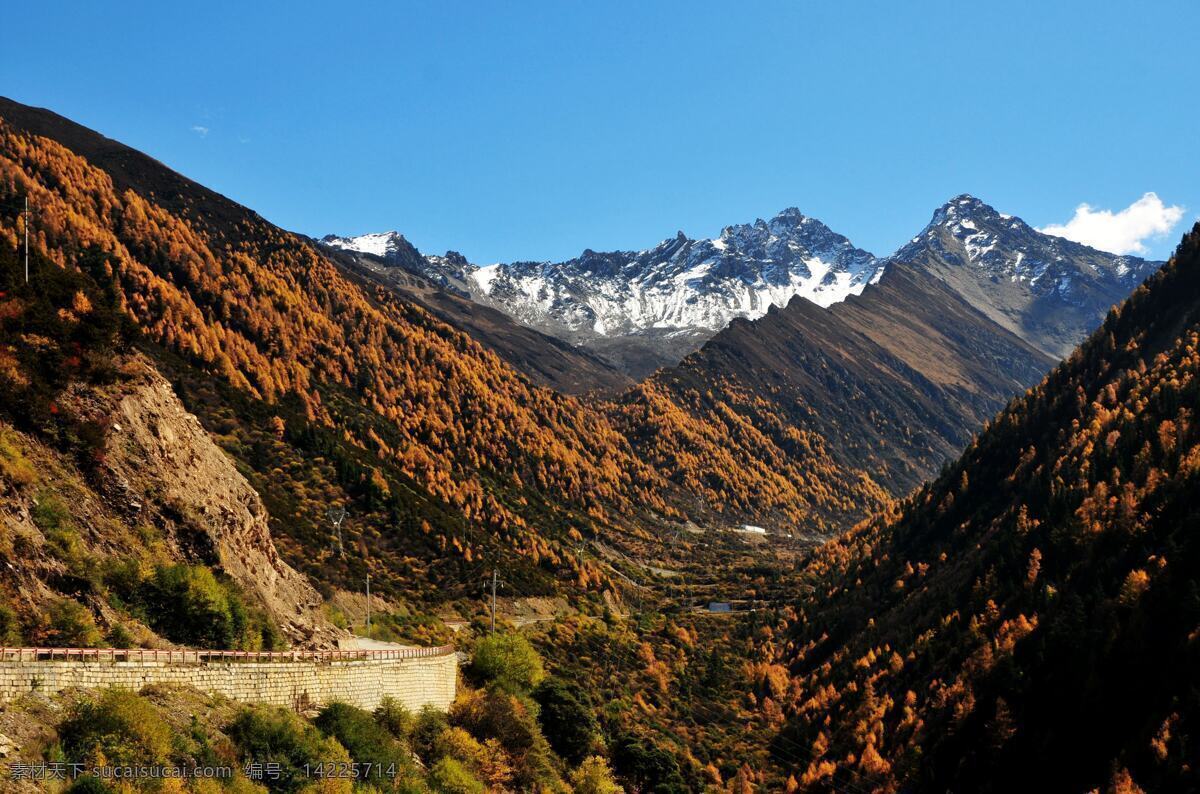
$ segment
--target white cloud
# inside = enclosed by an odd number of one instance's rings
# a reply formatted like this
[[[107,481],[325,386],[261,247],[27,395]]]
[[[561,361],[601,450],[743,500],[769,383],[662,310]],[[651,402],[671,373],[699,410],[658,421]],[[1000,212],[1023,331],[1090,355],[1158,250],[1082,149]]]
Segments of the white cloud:
[[[1108,252],[1118,254],[1143,254],[1147,252],[1144,241],[1165,236],[1183,218],[1184,208],[1180,206],[1165,206],[1155,192],[1148,192],[1128,207],[1118,211],[1095,209],[1085,203],[1078,206],[1073,217],[1065,224],[1053,224],[1039,228],[1040,232],[1066,238]]]
[[[208,127],[197,125],[193,125],[190,129],[201,137],[206,137],[209,132],[210,131]]]

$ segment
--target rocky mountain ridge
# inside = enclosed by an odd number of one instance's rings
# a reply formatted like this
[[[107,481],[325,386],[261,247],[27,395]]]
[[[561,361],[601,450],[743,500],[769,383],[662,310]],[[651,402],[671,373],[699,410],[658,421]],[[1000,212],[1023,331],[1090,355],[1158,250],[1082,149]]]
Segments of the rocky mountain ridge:
[[[677,360],[737,318],[754,319],[800,295],[824,307],[861,291],[880,274],[876,258],[814,219],[790,207],[769,220],[726,227],[718,238],[694,240],[681,232],[652,248],[639,251],[596,252],[589,249],[567,262],[522,262],[477,266],[455,252],[414,260],[411,246],[398,231],[350,238],[327,236],[321,240],[327,246],[368,255],[392,266],[414,270],[449,291],[503,311],[524,324],[609,357],[636,376]],[[639,347],[647,362],[618,348]]]
[[[938,209],[922,232],[884,261],[886,267],[915,266],[946,282],[991,319],[1057,359],[1066,355],[1097,326],[1110,307],[1124,300],[1138,284],[1164,264],[1135,257],[1109,254],[1069,240],[1037,231],[1018,217],[1001,213],[973,196],[965,194],[955,197]]]
[[[1093,329],[1110,305],[1121,300],[1161,263],[1109,254],[1034,230],[1018,217],[1001,213],[973,196],[962,194],[940,207],[924,230],[894,254],[880,259],[796,208],[786,209],[768,221],[728,226],[714,239],[691,239],[682,232],[645,251],[585,252],[566,262],[519,262],[478,266],[456,252],[424,257],[398,232],[322,239],[323,244],[419,274],[445,290],[504,312],[522,324],[594,352],[636,378],[679,360],[736,319],[757,319],[798,296],[826,308],[876,284],[888,268],[915,265],[950,285],[985,315],[1048,354],[1060,358]]]

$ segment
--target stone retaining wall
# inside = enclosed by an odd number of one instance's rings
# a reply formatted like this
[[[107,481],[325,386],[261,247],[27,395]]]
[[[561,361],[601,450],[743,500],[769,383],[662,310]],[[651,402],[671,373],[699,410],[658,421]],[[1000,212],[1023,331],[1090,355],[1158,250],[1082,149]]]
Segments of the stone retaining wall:
[[[337,700],[372,711],[386,695],[394,697],[415,713],[427,704],[446,711],[456,695],[457,658],[452,651],[442,655],[411,658],[314,661],[229,661],[177,662],[85,660],[55,661],[0,661],[0,703],[34,690],[48,694],[71,688],[97,689],[118,686],[136,691],[149,684],[178,684],[241,701],[287,706],[301,711]]]

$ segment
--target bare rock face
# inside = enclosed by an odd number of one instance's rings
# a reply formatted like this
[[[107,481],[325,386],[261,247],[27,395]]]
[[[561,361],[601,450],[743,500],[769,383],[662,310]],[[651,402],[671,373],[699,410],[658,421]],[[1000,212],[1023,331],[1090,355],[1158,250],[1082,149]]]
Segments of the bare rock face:
[[[1053,358],[1065,358],[1098,326],[1113,305],[1121,302],[1147,277],[1164,263],[1111,254],[1036,230],[1017,217],[1001,213],[975,197],[965,194],[953,198],[936,211],[926,228],[887,260],[888,269],[914,267],[944,281],[987,317]]]
[[[128,509],[140,510],[143,503],[154,502],[188,529],[191,537],[177,539],[181,545],[196,547],[258,601],[294,644],[310,647],[334,647],[342,632],[326,621],[320,610],[321,598],[305,577],[280,558],[268,529],[268,515],[259,495],[207,433],[196,417],[185,410],[169,383],[145,358],[135,357],[124,369],[131,377],[104,408],[110,418],[105,457],[112,483],[120,483]]]

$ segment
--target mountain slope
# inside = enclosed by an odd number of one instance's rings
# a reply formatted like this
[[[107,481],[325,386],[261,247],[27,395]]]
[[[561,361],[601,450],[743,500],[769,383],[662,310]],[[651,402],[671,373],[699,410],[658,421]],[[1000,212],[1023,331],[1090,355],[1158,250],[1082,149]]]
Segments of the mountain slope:
[[[790,721],[777,746],[811,750],[812,760],[795,771],[802,788],[817,791],[857,788],[882,790],[1059,791],[1112,790],[1189,791],[1200,785],[1196,758],[1200,713],[1196,671],[1200,669],[1200,427],[1194,417],[1200,390],[1200,225],[1186,237],[1172,261],[1112,313],[1090,339],[1034,389],[1012,403],[936,481],[912,495],[895,515],[855,530],[822,549],[802,573],[807,592],[798,605],[781,658],[792,670]]]
[[[290,233],[126,147],[43,110],[0,100],[0,190],[6,207],[27,194],[38,213],[33,235],[35,285],[48,268],[91,268],[123,317],[140,331],[139,344],[265,500],[276,542],[289,562],[327,587],[356,587],[368,570],[382,595],[453,600],[484,560],[506,560],[513,581],[549,592],[564,582],[595,589],[612,586],[604,565],[578,553],[579,535],[654,536],[666,520],[749,520],[761,514],[783,515],[798,525],[878,500],[868,477],[833,462],[815,441],[803,463],[835,499],[775,471],[762,459],[722,486],[699,495],[683,491],[631,444],[625,434],[654,435],[656,428],[631,425],[628,418],[535,385],[477,342],[392,289],[334,263],[307,239]],[[655,446],[673,456],[675,470],[694,459],[718,460],[724,456],[722,426],[707,419],[691,423],[685,447]],[[347,554],[331,553],[327,507],[349,504],[353,518],[345,527]],[[19,223],[10,215],[0,223],[0,243],[15,251]]]
[[[839,505],[837,516],[862,518],[881,506],[887,494],[900,495],[920,483],[966,444],[975,429],[1013,394],[1037,381],[1053,361],[989,321],[939,281],[894,265],[879,284],[826,309],[800,297],[756,322],[737,320],[678,366],[663,370],[624,399],[625,414],[644,424],[643,414],[661,399],[688,412],[690,422],[699,423],[723,416],[727,433],[726,451],[737,461],[735,466],[673,468],[670,450],[655,447],[671,437],[628,434],[665,473],[690,488],[725,481],[761,459],[802,483],[801,492],[825,493]],[[865,474],[876,484],[875,498],[857,505],[842,503],[835,483],[805,470],[814,443],[840,467]],[[751,436],[738,431],[744,426],[755,429]]]
[[[669,513],[660,479],[639,462],[605,420],[570,398],[534,386],[466,336],[382,288],[350,278],[308,243],[144,156],[52,114],[6,101],[0,103],[0,184],[7,195],[27,193],[39,214],[32,242],[52,260],[34,267],[77,267],[81,253],[95,247],[108,258],[103,270],[121,309],[139,327],[188,405],[243,463],[269,502],[280,542],[297,566],[333,581],[358,578],[363,560],[324,559],[329,530],[322,517],[329,502],[353,502],[359,515],[349,537],[377,554],[381,590],[408,577],[431,582],[430,565],[451,574],[489,548],[524,559],[528,577],[547,578],[537,562],[548,557],[547,569],[591,581],[574,559],[550,550],[551,538],[605,519],[606,510],[632,514],[636,505]],[[0,228],[5,244],[15,249],[18,235],[12,217]],[[94,162],[32,129],[52,135],[97,158]]]
[[[987,316],[1055,359],[1066,356],[1098,325],[1111,306],[1123,301],[1135,287],[1163,263],[1105,253],[1065,239],[1040,233],[1016,217],[1002,214],[970,195],[960,195],[938,209],[924,231],[886,260],[917,265],[946,282]]]
[[[321,612],[318,591],[279,556],[260,497],[183,406],[151,361],[128,348],[128,338],[136,333],[116,310],[114,293],[93,278],[104,259],[85,254],[79,271],[54,268],[35,255],[36,282],[24,284],[23,263],[13,248],[0,248],[0,531],[6,562],[0,570],[0,641],[4,644],[66,645],[95,643],[103,630],[111,643],[137,642],[158,647],[173,641],[256,649],[287,640],[310,646],[330,646],[339,634]],[[143,603],[142,594],[162,590],[155,605]]]

